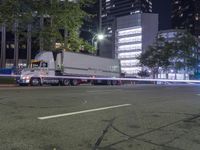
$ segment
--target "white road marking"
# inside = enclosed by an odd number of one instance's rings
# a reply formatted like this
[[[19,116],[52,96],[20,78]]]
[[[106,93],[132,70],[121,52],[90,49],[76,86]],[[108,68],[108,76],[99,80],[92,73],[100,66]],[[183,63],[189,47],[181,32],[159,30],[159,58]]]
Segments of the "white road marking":
[[[118,89],[114,89],[112,90],[89,90],[85,92],[90,93],[96,93],[101,92],[99,93],[106,92],[116,92],[117,91],[118,92],[123,90]]]
[[[131,104],[121,104],[123,105],[118,105],[106,107],[98,108],[94,109],[86,110],[75,112],[68,113],[55,115],[42,117],[38,117],[39,120],[45,120],[55,118],[63,117],[75,115],[80,114],[92,112],[105,110],[112,109],[116,108],[125,107],[131,106]]]
[[[200,96],[200,94],[197,94],[197,96]]]

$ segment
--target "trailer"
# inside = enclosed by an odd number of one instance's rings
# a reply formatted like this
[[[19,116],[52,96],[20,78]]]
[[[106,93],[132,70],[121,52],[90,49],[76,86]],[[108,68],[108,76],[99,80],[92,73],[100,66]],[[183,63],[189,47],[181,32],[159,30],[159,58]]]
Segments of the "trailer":
[[[78,85],[82,83],[100,84],[104,84],[115,85],[120,83],[115,80],[108,80],[114,78],[119,78],[121,73],[120,68],[120,64],[119,60],[100,57],[92,55],[88,55],[79,53],[69,52],[64,52],[66,51],[59,52],[43,51],[36,55],[35,59],[31,63],[30,67],[22,70],[19,81],[18,80],[19,85],[28,85],[35,86],[47,84],[54,85],[61,85],[65,86],[74,85],[72,86]],[[95,78],[104,78],[104,80],[95,80]],[[87,76],[94,80],[88,80]]]

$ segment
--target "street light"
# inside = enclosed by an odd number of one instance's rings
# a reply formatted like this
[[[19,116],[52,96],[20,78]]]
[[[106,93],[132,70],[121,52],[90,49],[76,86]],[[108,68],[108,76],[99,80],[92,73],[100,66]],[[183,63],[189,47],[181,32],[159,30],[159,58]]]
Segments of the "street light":
[[[105,36],[102,34],[98,34],[97,37],[98,40],[101,41],[103,40]]]
[[[95,34],[92,39],[92,44],[95,48],[95,50],[97,50],[98,44],[98,42],[102,41],[103,39],[104,41],[105,35],[101,33],[98,34]]]

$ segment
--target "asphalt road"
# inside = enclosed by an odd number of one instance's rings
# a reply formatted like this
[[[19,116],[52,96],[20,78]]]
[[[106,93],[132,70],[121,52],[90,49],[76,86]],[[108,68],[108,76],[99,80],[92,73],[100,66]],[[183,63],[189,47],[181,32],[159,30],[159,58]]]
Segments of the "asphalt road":
[[[143,85],[132,86],[121,86],[115,87],[101,86],[97,87],[91,86],[67,87],[21,87],[0,88],[0,150],[200,150],[200,86],[186,85],[188,86],[165,86]],[[51,118],[42,118],[40,117],[50,117]],[[61,116],[55,116],[61,114]]]

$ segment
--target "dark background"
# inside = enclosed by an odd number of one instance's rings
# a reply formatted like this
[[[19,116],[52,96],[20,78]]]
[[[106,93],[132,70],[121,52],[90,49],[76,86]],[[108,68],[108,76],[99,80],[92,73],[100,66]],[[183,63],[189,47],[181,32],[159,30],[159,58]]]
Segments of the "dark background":
[[[159,30],[161,30],[170,29],[171,27],[171,18],[170,20],[171,16],[171,0],[153,0],[153,11],[154,13],[158,13],[159,15]]]

